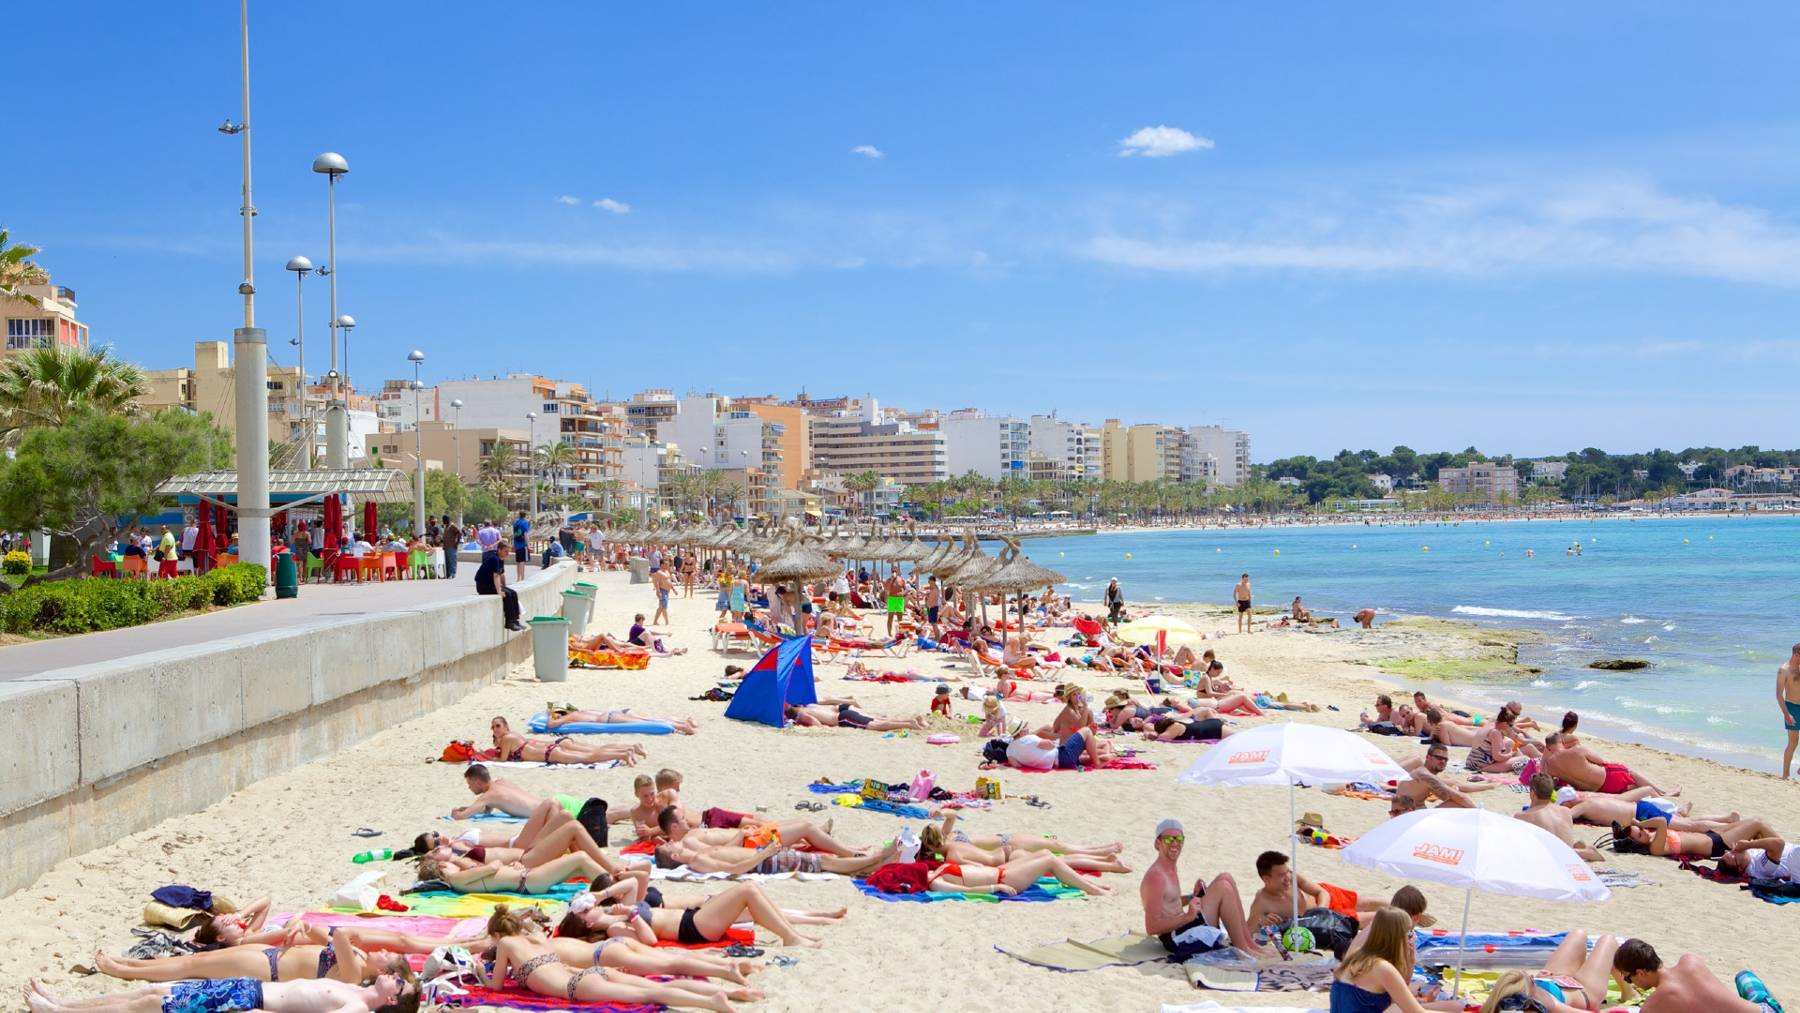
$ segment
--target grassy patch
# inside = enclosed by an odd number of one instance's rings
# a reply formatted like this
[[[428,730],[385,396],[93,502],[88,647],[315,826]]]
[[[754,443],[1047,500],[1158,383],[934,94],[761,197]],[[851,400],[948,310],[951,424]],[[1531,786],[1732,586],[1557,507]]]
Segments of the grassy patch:
[[[1497,656],[1450,658],[1425,657],[1376,659],[1372,663],[1386,673],[1411,678],[1422,678],[1449,681],[1482,681],[1500,678],[1526,678],[1540,673],[1542,669],[1520,665],[1507,657]]]

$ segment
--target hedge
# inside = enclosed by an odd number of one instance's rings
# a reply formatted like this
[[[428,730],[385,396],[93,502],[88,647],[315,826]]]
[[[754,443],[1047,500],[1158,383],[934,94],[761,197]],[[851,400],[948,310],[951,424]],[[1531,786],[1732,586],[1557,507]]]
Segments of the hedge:
[[[257,564],[237,563],[199,575],[184,575],[172,579],[144,580],[101,578],[79,578],[38,584],[0,597],[0,630],[14,635],[31,632],[80,633],[134,626],[184,612],[259,600],[267,583],[267,569]]]

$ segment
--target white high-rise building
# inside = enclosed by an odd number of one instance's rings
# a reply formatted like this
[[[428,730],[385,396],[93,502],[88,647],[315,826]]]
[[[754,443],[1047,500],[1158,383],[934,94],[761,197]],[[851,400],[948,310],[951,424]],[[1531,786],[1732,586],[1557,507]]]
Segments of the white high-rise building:
[[[858,410],[811,418],[812,471],[819,475],[852,475],[870,471],[903,485],[918,485],[947,480],[950,476],[945,435],[937,430],[917,430],[899,421],[884,421],[878,402],[872,396],[863,399]]]
[[[1220,486],[1235,487],[1248,480],[1251,474],[1250,435],[1246,432],[1212,425],[1190,427],[1186,432],[1186,444],[1197,457],[1210,456],[1215,463],[1215,481]]]
[[[680,397],[674,415],[657,423],[656,434],[659,442],[677,445],[686,464],[714,470],[779,470],[783,457],[780,442],[785,432],[785,424],[768,421],[750,410],[732,410],[729,399],[716,395]]]
[[[1009,477],[1025,478],[1029,446],[1030,425],[1017,418],[990,416],[976,409],[962,409],[941,417],[937,426],[944,437],[947,469],[951,477],[973,472],[987,479],[996,480]]]
[[[1063,420],[1052,413],[1048,415],[1033,415],[1029,424],[1029,452],[1047,463],[1047,468],[1053,475],[1084,480],[1100,480],[1103,470],[1102,442],[1100,430],[1088,424]]]

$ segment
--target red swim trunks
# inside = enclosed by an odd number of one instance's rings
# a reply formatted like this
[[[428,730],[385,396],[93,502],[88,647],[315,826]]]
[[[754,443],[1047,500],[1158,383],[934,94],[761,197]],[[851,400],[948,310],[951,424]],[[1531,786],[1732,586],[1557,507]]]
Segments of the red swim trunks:
[[[1319,886],[1328,894],[1329,901],[1328,905],[1330,910],[1354,919],[1358,918],[1358,896],[1355,892],[1327,883],[1320,882]]]
[[[1603,793],[1618,794],[1629,791],[1638,786],[1639,782],[1635,775],[1623,764],[1606,763],[1602,765],[1607,773],[1599,790]]]

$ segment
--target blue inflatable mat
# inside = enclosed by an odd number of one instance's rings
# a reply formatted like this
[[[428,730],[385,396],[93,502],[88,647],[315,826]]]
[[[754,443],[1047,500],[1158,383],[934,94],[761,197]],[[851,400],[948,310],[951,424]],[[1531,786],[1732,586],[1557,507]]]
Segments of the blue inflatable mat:
[[[541,712],[532,716],[529,723],[530,731],[537,734],[588,734],[629,733],[659,735],[671,734],[674,729],[668,724],[656,722],[614,723],[603,724],[583,723],[569,723],[561,725],[553,731],[549,726],[547,714]]]

